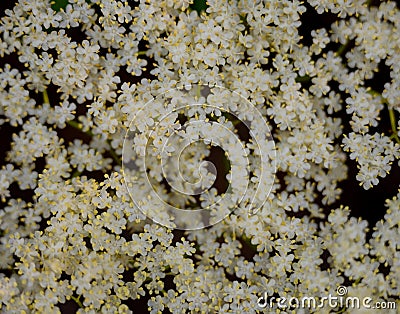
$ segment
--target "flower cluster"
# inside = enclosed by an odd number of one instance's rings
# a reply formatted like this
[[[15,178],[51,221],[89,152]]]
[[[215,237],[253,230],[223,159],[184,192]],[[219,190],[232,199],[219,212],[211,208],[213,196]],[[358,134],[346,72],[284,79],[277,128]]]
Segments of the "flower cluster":
[[[398,163],[400,156],[400,52],[400,10],[395,2],[354,1],[228,0],[175,0],[163,1],[71,0],[65,1],[19,0],[0,17],[0,127],[7,143],[0,169],[0,311],[7,313],[58,313],[76,309],[77,313],[131,313],[143,305],[151,313],[256,313],[259,296],[323,296],[334,292],[339,285],[349,286],[349,295],[396,302],[400,291],[400,192],[387,200],[385,216],[373,226],[354,216],[341,200],[341,183],[348,178],[348,158],[358,164],[356,179],[364,189],[374,188]],[[191,219],[198,208],[208,210],[207,217],[195,216],[201,227],[190,231],[174,230],[168,227],[195,224]],[[320,27],[302,17],[311,12],[330,18],[330,23]],[[188,211],[179,218],[164,210],[168,205]],[[222,176],[230,187],[224,190],[214,181]],[[176,161],[163,170],[161,163],[172,158]],[[257,200],[257,212],[249,212],[253,198]],[[372,83],[377,73],[385,77],[383,82]],[[380,128],[386,116],[390,129]],[[226,152],[218,154],[214,146],[221,146]],[[329,313],[332,309],[324,308],[317,313]],[[144,161],[135,157],[150,154]],[[334,311],[346,312],[345,306]]]

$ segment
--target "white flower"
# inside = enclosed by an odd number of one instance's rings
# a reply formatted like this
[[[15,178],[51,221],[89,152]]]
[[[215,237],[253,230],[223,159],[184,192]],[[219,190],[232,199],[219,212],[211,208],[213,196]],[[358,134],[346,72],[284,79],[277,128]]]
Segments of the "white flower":
[[[356,179],[365,190],[377,185],[400,159],[399,129],[400,79],[399,29],[400,11],[394,2],[308,0],[307,7],[299,1],[207,1],[205,12],[196,12],[190,0],[143,1],[132,2],[71,0],[56,12],[56,3],[38,0],[20,1],[0,16],[0,124],[3,138],[0,192],[0,309],[1,313],[60,312],[63,304],[79,306],[78,313],[183,312],[255,313],[258,296],[303,297],[333,294],[338,285],[349,285],[349,295],[390,302],[400,294],[399,194],[387,201],[387,214],[368,232],[368,222],[354,217],[350,209],[341,205],[342,181]],[[316,25],[305,17],[324,13],[334,16],[333,24]],[[212,224],[205,229],[188,232],[171,228],[190,225],[200,227]],[[354,160],[358,168],[353,179],[346,158]],[[230,184],[224,193],[219,185],[220,178]],[[135,307],[140,297],[146,309]],[[257,214],[248,210],[259,204]],[[218,145],[227,155],[220,156]]]

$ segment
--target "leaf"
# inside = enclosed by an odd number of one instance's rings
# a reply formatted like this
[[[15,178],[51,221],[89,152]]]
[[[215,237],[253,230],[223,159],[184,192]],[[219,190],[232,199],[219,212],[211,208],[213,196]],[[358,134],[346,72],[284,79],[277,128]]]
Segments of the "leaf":
[[[69,0],[55,0],[50,2],[51,6],[51,7],[54,11],[58,12],[62,9],[65,9],[69,2],[67,1]]]
[[[201,12],[206,10],[208,6],[206,0],[194,0],[194,2],[190,5],[190,9],[195,10],[200,14]]]

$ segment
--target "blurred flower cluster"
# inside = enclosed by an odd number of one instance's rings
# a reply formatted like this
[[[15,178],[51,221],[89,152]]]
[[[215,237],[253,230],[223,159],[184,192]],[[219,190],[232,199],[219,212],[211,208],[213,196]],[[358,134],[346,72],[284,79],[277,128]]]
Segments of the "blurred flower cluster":
[[[120,1],[110,0],[72,0],[64,1],[20,0],[0,18],[0,131],[10,138],[0,169],[0,311],[7,313],[60,313],[68,306],[75,307],[78,313],[134,313],[142,303],[150,313],[256,313],[258,298],[265,293],[270,296],[323,296],[335,291],[339,285],[347,286],[349,296],[370,297],[377,301],[396,301],[400,292],[400,192],[387,200],[385,217],[374,226],[352,216],[349,208],[342,205],[340,183],[348,179],[347,159],[355,160],[358,166],[356,178],[364,189],[371,189],[397,165],[400,155],[400,9],[393,0],[377,3],[360,0],[310,0],[305,3],[295,0],[207,0]],[[190,231],[173,229],[177,223],[160,208],[165,203],[190,211],[216,204],[226,218]],[[173,155],[175,142],[167,140],[173,132],[196,141],[203,135],[213,140],[185,149],[178,173],[172,168],[165,174],[156,161]],[[270,194],[254,213],[249,214],[249,199],[237,197],[246,182],[255,183]],[[232,185],[229,191],[211,184],[217,175],[204,163],[215,151],[212,147],[217,138],[223,148],[225,144],[229,153],[218,155],[217,169]],[[128,129],[136,132],[130,149],[140,155],[148,149],[155,154],[146,165],[126,158],[124,143]],[[268,121],[268,126],[258,122],[252,111],[244,110],[233,118],[233,95],[239,95]],[[149,103],[165,92],[187,86],[210,86],[206,92],[195,90],[164,97],[169,104],[149,107]],[[332,19],[330,25],[313,28],[313,21],[301,19],[310,10]],[[262,183],[263,174],[259,167],[263,151],[277,168],[267,170],[266,183]],[[140,175],[148,173],[151,177],[151,186],[160,196],[160,202],[154,202]],[[370,82],[381,71],[386,71],[387,81],[376,87]],[[247,138],[253,133],[264,136],[260,147]],[[167,116],[170,106],[179,104],[187,109]],[[385,115],[391,127],[383,133],[378,128]],[[171,190],[171,181],[187,192],[178,196]],[[127,181],[123,158],[127,164],[136,163]],[[163,215],[158,224],[145,215],[149,213]],[[185,180],[192,177],[205,179],[191,186]],[[306,36],[299,31],[307,22],[310,30]],[[237,135],[238,143],[221,130]],[[213,106],[189,106],[195,101]],[[253,168],[247,171],[242,154]],[[229,203],[220,201],[230,191]],[[324,308],[317,313],[329,313],[332,309]],[[224,88],[227,92],[216,91],[213,86]],[[345,306],[334,311],[347,312]],[[197,129],[195,121],[203,121]],[[156,126],[160,132],[150,133]],[[223,112],[227,105],[232,111]]]

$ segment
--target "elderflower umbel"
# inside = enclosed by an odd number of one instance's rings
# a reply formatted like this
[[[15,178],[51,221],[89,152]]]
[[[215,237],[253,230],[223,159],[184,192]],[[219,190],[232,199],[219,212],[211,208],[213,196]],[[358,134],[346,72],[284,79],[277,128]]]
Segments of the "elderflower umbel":
[[[348,296],[369,297],[382,302],[398,302],[400,275],[399,231],[400,223],[400,193],[387,199],[385,216],[374,225],[353,216],[342,197],[341,181],[356,179],[364,189],[372,189],[399,164],[400,110],[400,10],[394,1],[293,1],[222,1],[180,0],[162,1],[76,0],[62,1],[20,0],[0,16],[0,124],[5,140],[0,171],[0,311],[6,313],[60,312],[69,306],[79,307],[76,313],[183,312],[256,313],[259,296],[303,297],[332,295],[339,285],[348,285]],[[195,222],[209,228],[181,232],[162,225],[179,226]],[[347,158],[355,161],[357,174],[350,179]],[[260,202],[257,212],[249,214],[251,201]],[[172,207],[186,210],[176,217],[167,210]],[[317,15],[328,22],[312,24]],[[333,309],[308,309],[322,314]],[[265,160],[273,164],[263,168]],[[338,312],[354,309],[336,308]]]

